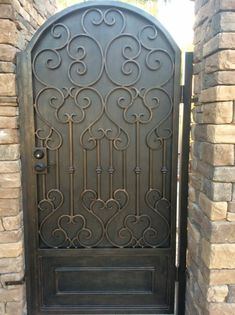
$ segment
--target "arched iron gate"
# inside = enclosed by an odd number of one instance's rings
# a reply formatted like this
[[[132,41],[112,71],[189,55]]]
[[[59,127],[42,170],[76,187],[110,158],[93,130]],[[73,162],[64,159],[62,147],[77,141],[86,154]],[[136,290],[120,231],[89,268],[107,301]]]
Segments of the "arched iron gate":
[[[155,19],[138,9],[116,2],[94,2],[74,6],[50,18],[39,30],[19,58],[19,87],[21,107],[21,128],[25,221],[27,286],[29,314],[169,314],[174,312],[175,287],[177,165],[178,124],[180,96],[180,51],[169,35]]]

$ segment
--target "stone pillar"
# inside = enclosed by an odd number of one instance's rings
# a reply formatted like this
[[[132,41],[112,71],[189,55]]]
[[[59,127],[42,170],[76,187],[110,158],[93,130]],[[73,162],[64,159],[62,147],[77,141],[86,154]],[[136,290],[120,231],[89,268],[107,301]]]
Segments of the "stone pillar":
[[[194,42],[195,46],[194,67],[195,80],[194,93],[197,99],[193,109],[191,164],[191,168],[189,192],[188,245],[188,272],[189,276],[186,297],[186,315],[230,315],[235,314],[235,167],[234,160],[235,126],[234,104],[235,96],[235,0],[195,0],[195,10],[196,14]]]
[[[24,48],[38,27],[52,14],[56,12],[55,0],[0,0],[0,315],[20,315],[24,314],[25,297],[23,285],[13,286],[7,286],[5,282],[15,280],[20,280],[24,275],[23,226],[22,222],[21,185],[21,172],[19,146],[18,113],[17,93],[16,84],[16,53]]]

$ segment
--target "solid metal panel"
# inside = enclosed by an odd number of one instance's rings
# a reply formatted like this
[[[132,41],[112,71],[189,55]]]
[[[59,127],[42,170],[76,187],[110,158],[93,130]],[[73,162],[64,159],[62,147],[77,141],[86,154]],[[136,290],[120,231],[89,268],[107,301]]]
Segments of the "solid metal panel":
[[[172,297],[170,295],[174,284],[171,280],[172,274],[170,270],[171,258],[168,256],[138,256],[132,257],[123,255],[114,257],[106,255],[98,256],[95,260],[91,254],[89,255],[78,256],[71,259],[68,254],[67,257],[44,257],[40,259],[41,263],[41,270],[43,281],[41,288],[42,296],[42,304],[49,308],[54,307],[64,307],[68,305],[75,307],[81,312],[93,312],[98,308],[104,312],[113,311],[118,312],[129,311],[134,308],[137,313],[143,312],[146,307],[152,312],[158,312],[159,309],[169,311],[169,302]],[[50,273],[51,281],[47,280]]]
[[[28,294],[30,314],[53,314],[58,305],[63,305],[66,314],[73,314],[76,306],[76,313],[95,313],[95,309],[82,311],[74,295],[62,294],[55,298],[54,310],[50,308],[55,270],[45,270],[45,264],[39,265],[41,259],[49,262],[54,252],[66,254],[66,264],[59,267],[58,283],[61,288],[63,278],[66,291],[70,292],[69,281],[72,276],[79,278],[79,273],[61,273],[61,269],[74,260],[80,260],[73,254],[76,250],[84,261],[87,251],[91,251],[95,261],[107,251],[111,263],[106,265],[108,277],[105,290],[110,288],[109,298],[97,297],[98,304],[102,303],[102,312],[107,314],[110,301],[115,300],[117,311],[121,312],[122,301],[127,299],[128,313],[138,313],[139,308],[146,313],[172,313],[174,308],[175,238],[177,154],[180,54],[179,50],[165,30],[154,19],[140,10],[124,4],[113,2],[98,2],[75,6],[49,19],[37,33],[22,56],[21,65],[23,79],[19,91],[27,90],[27,94],[21,96],[22,130],[21,138],[24,143],[24,187],[28,246],[27,263],[31,289]],[[159,282],[161,292],[165,292],[161,299],[156,299],[158,306],[147,299],[142,298],[138,310],[126,294],[118,298],[111,288],[111,267],[120,268],[123,263],[132,268],[132,264],[127,263],[129,258],[144,262],[137,267],[142,268],[152,259],[145,251],[156,251],[159,266],[164,266],[167,276]],[[148,287],[148,275],[142,272],[131,291],[140,290],[142,277],[146,282],[142,288]],[[91,288],[93,282],[104,278],[104,272],[98,266],[96,280],[87,272],[87,277],[91,279],[86,287]],[[75,278],[71,283],[71,291],[78,291],[85,287]],[[125,292],[129,285],[123,281],[113,284],[113,290],[118,287]],[[169,251],[168,263],[165,262],[164,249]],[[115,263],[120,250],[124,253]],[[125,275],[120,269],[120,279]],[[38,156],[40,149],[44,157]],[[26,114],[30,120],[25,120]],[[72,265],[68,268],[78,268]]]
[[[55,268],[56,278],[56,291],[59,295],[60,293],[93,294],[105,294],[109,293],[114,294],[145,294],[153,291],[153,278],[154,268],[149,268],[139,267],[134,268],[130,267],[122,268],[124,267],[79,267],[81,268],[73,267]]]

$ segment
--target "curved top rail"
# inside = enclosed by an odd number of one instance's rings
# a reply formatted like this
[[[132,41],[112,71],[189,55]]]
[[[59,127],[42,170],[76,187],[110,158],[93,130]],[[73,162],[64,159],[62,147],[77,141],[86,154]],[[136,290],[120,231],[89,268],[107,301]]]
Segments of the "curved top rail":
[[[148,20],[154,24],[165,36],[175,53],[180,53],[180,50],[178,46],[175,41],[170,34],[160,22],[154,17],[143,10],[136,7],[132,5],[121,2],[115,1],[91,1],[82,3],[71,6],[59,12],[52,16],[36,31],[31,40],[27,46],[25,50],[30,53],[40,38],[44,31],[61,19],[66,17],[70,14],[82,9],[88,9],[93,7],[100,8],[104,7],[111,6],[115,8],[122,9],[133,12]]]

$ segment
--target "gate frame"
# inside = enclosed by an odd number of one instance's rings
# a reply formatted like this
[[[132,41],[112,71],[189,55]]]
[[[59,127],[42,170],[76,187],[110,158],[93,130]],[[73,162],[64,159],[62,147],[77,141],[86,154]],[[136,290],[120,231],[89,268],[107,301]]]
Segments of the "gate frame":
[[[34,124],[34,107],[29,105],[26,110],[27,104],[32,104],[33,95],[32,86],[31,57],[31,53],[42,33],[56,21],[64,16],[83,8],[90,8],[96,5],[101,6],[107,6],[111,5],[134,12],[147,19],[157,25],[172,46],[175,52],[175,73],[180,73],[181,52],[172,37],[164,27],[157,19],[146,12],[134,6],[122,2],[112,1],[92,1],[74,5],[50,17],[35,33],[25,50],[17,54],[17,79],[19,107],[20,110],[19,121],[20,126],[28,126],[27,132],[25,127],[20,130],[21,158],[22,164],[22,180],[24,224],[25,264],[25,274],[27,297],[27,305],[28,311],[32,310],[36,310],[40,307],[30,297],[35,294],[36,287],[32,286],[32,279],[34,278],[34,283],[40,284],[38,279],[35,279],[37,273],[35,268],[37,247],[33,246],[37,243],[36,233],[32,233],[32,226],[37,225],[36,217],[30,215],[37,207],[36,198],[28,198],[32,190],[36,192],[36,177],[30,179],[31,186],[27,185],[28,178],[32,171],[33,159],[31,149],[33,147],[32,138],[30,132],[33,128]],[[176,274],[175,283],[178,283],[178,293],[175,308],[177,307],[180,315],[184,314],[185,306],[186,266],[187,234],[187,208],[188,186],[189,141],[192,80],[192,54],[186,54],[185,73],[185,84],[178,99],[183,99],[184,107],[182,145],[182,163],[179,201],[180,205],[179,216],[180,214],[179,224],[180,232],[178,252],[179,258],[179,265],[176,269]],[[172,146],[173,152],[176,151],[179,144],[173,141]],[[25,156],[32,157],[32,164],[26,162]],[[173,125],[173,132],[180,131],[175,122]],[[178,115],[177,119],[179,119],[179,103],[178,108],[175,106],[175,115]],[[172,177],[175,178],[176,170],[172,169]],[[174,94],[177,98],[176,88],[174,86]],[[176,195],[177,191],[173,191],[172,196]],[[176,230],[176,226],[170,229]],[[35,238],[29,238],[31,234]],[[175,288],[175,295],[177,291]]]

